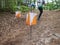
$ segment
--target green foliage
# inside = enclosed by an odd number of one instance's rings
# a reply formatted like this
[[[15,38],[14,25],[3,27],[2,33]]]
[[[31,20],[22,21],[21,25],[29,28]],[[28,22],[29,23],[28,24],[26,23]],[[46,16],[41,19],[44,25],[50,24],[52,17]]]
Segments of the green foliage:
[[[23,12],[27,12],[31,9],[29,7],[22,5],[20,6],[19,7],[21,8],[18,8],[18,6],[12,6],[11,9],[12,12],[19,11]]]
[[[30,8],[26,6],[22,5],[20,8],[21,13],[22,12],[26,12],[30,10]]]
[[[45,8],[46,6],[46,9],[50,10],[54,10],[58,8],[56,4],[51,3],[47,3],[44,7]]]
[[[27,5],[24,5],[23,0],[16,0],[14,1],[14,0],[5,0],[5,7],[2,8],[0,7],[0,10],[2,10],[2,11],[9,11],[9,12],[22,11],[23,12],[29,11],[31,9]],[[16,1],[17,1],[17,4]],[[19,5],[19,8],[18,8]],[[1,0],[2,1],[2,0]],[[0,5],[1,6],[1,5]]]
[[[60,9],[60,0],[52,0],[52,2],[50,2],[46,1],[48,2],[44,7],[44,9],[48,10],[46,9],[50,10],[53,10]]]

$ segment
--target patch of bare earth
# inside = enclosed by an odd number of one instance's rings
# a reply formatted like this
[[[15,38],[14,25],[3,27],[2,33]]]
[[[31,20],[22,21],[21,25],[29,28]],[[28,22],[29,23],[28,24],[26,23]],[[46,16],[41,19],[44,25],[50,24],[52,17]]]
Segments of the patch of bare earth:
[[[60,12],[56,12],[56,11],[44,11],[43,15],[41,17],[40,21],[38,21],[37,25],[34,26],[32,26],[32,34],[30,35],[30,27],[25,24],[25,17],[26,15],[21,17],[22,18],[16,19],[14,14],[10,14],[9,12],[7,13],[8,12],[0,13],[0,45],[60,45]],[[30,36],[32,36],[30,37]],[[31,38],[31,39],[30,39]]]

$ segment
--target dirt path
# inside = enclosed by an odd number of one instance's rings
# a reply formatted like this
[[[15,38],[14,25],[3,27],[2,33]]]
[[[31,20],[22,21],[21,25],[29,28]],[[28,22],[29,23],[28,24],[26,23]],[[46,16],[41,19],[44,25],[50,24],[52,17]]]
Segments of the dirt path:
[[[29,36],[30,28],[30,27],[25,24],[25,18],[23,18],[23,17],[19,19],[15,19],[15,18],[14,14],[6,13],[7,12],[3,13],[0,13],[1,17],[0,15],[0,45],[60,45],[60,12],[50,11],[44,11],[44,13],[41,18],[37,25],[32,27],[32,37],[31,38],[33,39],[30,40],[30,34]]]

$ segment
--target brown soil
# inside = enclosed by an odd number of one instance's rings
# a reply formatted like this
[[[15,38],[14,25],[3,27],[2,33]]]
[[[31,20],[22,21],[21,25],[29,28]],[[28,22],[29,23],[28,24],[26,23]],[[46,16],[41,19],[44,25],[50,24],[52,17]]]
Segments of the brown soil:
[[[0,45],[60,45],[60,12],[59,11],[44,11],[43,15],[41,17],[40,21],[38,21],[37,25],[34,26],[32,26],[32,34],[30,35],[30,27],[25,24],[25,17],[26,15],[24,15],[21,18],[17,19],[15,18],[15,15],[8,12],[3,12],[3,13],[2,12],[0,13]],[[32,36],[30,37],[30,36]],[[31,38],[31,39],[30,39]]]

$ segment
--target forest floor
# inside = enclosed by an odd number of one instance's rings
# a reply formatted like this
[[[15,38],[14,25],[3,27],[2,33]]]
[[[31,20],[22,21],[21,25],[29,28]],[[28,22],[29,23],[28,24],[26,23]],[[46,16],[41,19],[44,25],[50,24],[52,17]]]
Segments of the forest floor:
[[[32,34],[30,35],[30,26],[27,26],[25,22],[26,20],[25,20],[25,17],[26,15],[24,15],[20,18],[19,19],[15,19],[15,14],[12,14],[8,12],[8,13],[7,12],[0,12],[0,45],[60,45],[60,11],[44,11],[43,15],[41,17],[40,21],[38,21],[37,25],[34,26],[32,26]],[[30,37],[31,36],[31,37]],[[30,38],[31,38],[31,39]]]

